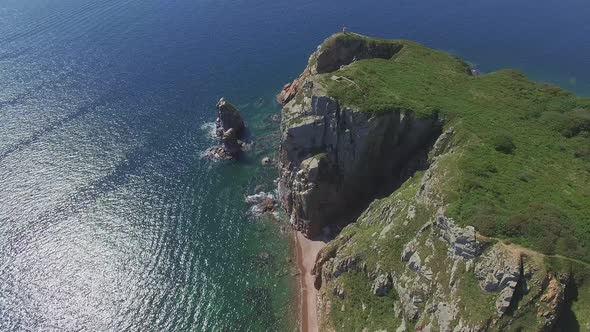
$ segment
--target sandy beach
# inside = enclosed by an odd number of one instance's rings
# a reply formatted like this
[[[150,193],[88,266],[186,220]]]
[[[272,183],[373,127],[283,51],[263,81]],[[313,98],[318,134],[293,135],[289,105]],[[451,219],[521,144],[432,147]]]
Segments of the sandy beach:
[[[315,241],[305,238],[301,233],[296,231],[295,233],[296,255],[297,265],[300,272],[300,298],[300,331],[305,332],[314,332],[319,330],[316,308],[317,291],[314,286],[314,277],[311,273],[318,253],[326,244],[322,241]]]

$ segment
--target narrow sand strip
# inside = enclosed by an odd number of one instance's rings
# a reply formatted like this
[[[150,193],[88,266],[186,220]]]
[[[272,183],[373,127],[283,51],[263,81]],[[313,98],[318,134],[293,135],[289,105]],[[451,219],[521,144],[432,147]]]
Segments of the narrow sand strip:
[[[301,293],[300,299],[301,303],[300,330],[303,332],[317,332],[319,328],[318,325],[318,319],[316,309],[316,305],[317,291],[314,286],[314,277],[311,273],[318,253],[326,244],[321,241],[315,241],[305,238],[301,233],[296,231],[295,233],[296,253],[297,264],[300,271]]]

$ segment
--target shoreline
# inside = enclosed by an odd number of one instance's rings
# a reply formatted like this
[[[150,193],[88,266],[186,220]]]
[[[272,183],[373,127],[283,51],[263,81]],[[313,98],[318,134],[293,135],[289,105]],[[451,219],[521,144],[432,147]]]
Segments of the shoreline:
[[[319,325],[316,306],[317,292],[314,286],[314,277],[311,273],[318,253],[326,244],[321,241],[314,241],[306,238],[298,231],[294,231],[295,252],[297,267],[299,270],[299,282],[300,286],[299,303],[299,330],[303,332],[314,332],[319,330]]]

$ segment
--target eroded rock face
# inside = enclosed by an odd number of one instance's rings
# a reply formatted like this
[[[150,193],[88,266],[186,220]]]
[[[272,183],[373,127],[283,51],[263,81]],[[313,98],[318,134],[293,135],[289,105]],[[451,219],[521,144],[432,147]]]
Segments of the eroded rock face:
[[[364,204],[383,186],[394,187],[402,174],[409,173],[406,169],[415,166],[416,156],[430,144],[440,131],[439,119],[417,119],[410,112],[394,111],[383,114],[374,114],[340,106],[338,101],[326,95],[324,86],[313,77],[309,77],[296,99],[284,106],[281,127],[282,134],[280,159],[281,175],[279,184],[280,200],[291,217],[292,224],[307,236],[314,236],[328,223],[345,224],[354,211]]]
[[[372,286],[371,290],[374,295],[379,296],[385,296],[389,292],[392,287],[392,282],[393,284],[392,278],[387,274],[380,274],[375,280]]]

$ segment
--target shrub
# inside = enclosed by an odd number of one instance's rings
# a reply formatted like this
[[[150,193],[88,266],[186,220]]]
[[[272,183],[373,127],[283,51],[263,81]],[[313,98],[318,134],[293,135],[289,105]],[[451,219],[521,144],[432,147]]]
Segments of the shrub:
[[[540,118],[543,123],[549,127],[557,131],[565,137],[573,137],[584,133],[590,131],[590,111],[583,109],[578,109],[563,113],[555,111],[543,112]]]
[[[582,148],[577,149],[574,153],[575,158],[581,159],[583,160],[590,161],[590,148],[586,147],[582,147]]]
[[[531,204],[524,213],[513,215],[508,221],[500,233],[505,236],[512,238],[526,238],[530,241],[532,245],[545,254],[559,254],[571,256],[573,252],[583,255],[583,251],[576,238],[575,229],[565,215],[554,205],[543,203],[536,204]]]
[[[493,143],[495,150],[506,154],[512,154],[514,150],[516,147],[514,143],[513,142],[512,136],[507,132],[503,132],[496,135],[493,139]]]

